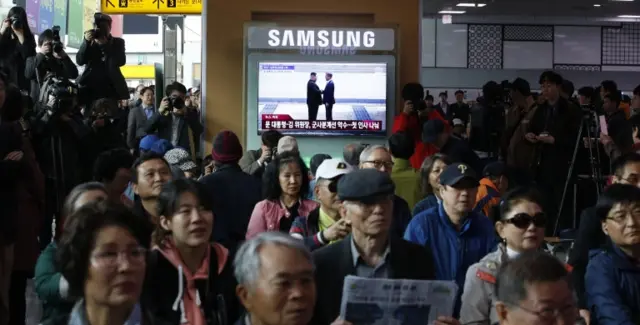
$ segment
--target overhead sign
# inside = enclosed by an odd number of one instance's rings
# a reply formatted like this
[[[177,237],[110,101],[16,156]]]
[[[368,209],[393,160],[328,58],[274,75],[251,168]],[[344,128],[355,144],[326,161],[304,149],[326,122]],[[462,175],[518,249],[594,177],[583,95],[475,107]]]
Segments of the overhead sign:
[[[318,28],[284,27],[252,26],[248,28],[248,45],[249,49],[286,49],[317,50],[348,49],[354,51],[362,50],[377,51],[391,51],[395,49],[395,30],[388,28]]]
[[[202,14],[202,0],[101,0],[101,12],[107,14],[167,14],[169,15]]]

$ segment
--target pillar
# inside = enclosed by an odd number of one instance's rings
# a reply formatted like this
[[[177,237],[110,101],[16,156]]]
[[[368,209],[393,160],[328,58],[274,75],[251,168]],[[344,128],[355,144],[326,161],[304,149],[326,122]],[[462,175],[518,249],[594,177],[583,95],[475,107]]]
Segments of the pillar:
[[[204,139],[206,143],[205,152],[210,152],[212,137],[224,128],[233,131],[240,137],[242,143],[246,143],[245,125],[243,53],[244,47],[244,24],[253,21],[279,22],[297,26],[342,27],[356,26],[397,27],[399,78],[396,98],[400,98],[399,91],[406,82],[419,81],[420,61],[420,22],[422,14],[419,0],[334,0],[312,1],[288,0],[235,0],[231,1],[213,0],[206,3],[206,19],[203,37],[206,37],[206,48],[202,56],[206,61],[203,70],[206,129]],[[326,12],[329,7],[332,12]]]

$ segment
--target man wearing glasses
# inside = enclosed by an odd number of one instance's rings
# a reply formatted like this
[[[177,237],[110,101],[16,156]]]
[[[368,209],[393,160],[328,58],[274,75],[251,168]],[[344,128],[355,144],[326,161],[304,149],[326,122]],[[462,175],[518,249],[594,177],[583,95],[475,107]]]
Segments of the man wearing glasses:
[[[372,145],[365,148],[360,155],[360,162],[359,169],[374,169],[391,175],[394,165],[391,153],[387,148],[381,145]],[[404,232],[412,218],[411,210],[406,200],[395,194],[393,195],[393,215],[391,231],[395,235],[399,237],[403,236]]]

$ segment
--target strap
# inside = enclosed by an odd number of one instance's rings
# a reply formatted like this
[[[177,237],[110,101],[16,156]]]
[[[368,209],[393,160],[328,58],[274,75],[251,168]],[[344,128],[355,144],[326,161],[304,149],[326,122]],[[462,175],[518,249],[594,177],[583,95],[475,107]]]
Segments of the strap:
[[[196,158],[195,143],[193,132],[189,125],[187,124],[188,135],[189,141],[190,150],[193,162],[196,162]],[[186,120],[185,118],[185,122],[186,124]]]

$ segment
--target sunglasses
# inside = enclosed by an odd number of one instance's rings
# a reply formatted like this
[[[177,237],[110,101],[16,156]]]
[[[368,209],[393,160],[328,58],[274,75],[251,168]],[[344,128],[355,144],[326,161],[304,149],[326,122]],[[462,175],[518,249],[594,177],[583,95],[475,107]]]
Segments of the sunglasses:
[[[546,223],[546,217],[544,213],[538,213],[532,216],[528,214],[524,213],[520,213],[509,219],[503,220],[503,222],[511,224],[520,229],[527,229],[532,223],[535,227],[540,228],[545,227]]]
[[[337,193],[337,187],[339,179],[344,175],[340,175],[340,176],[335,177],[332,179],[330,179],[330,181],[327,185],[327,189],[332,193]]]

